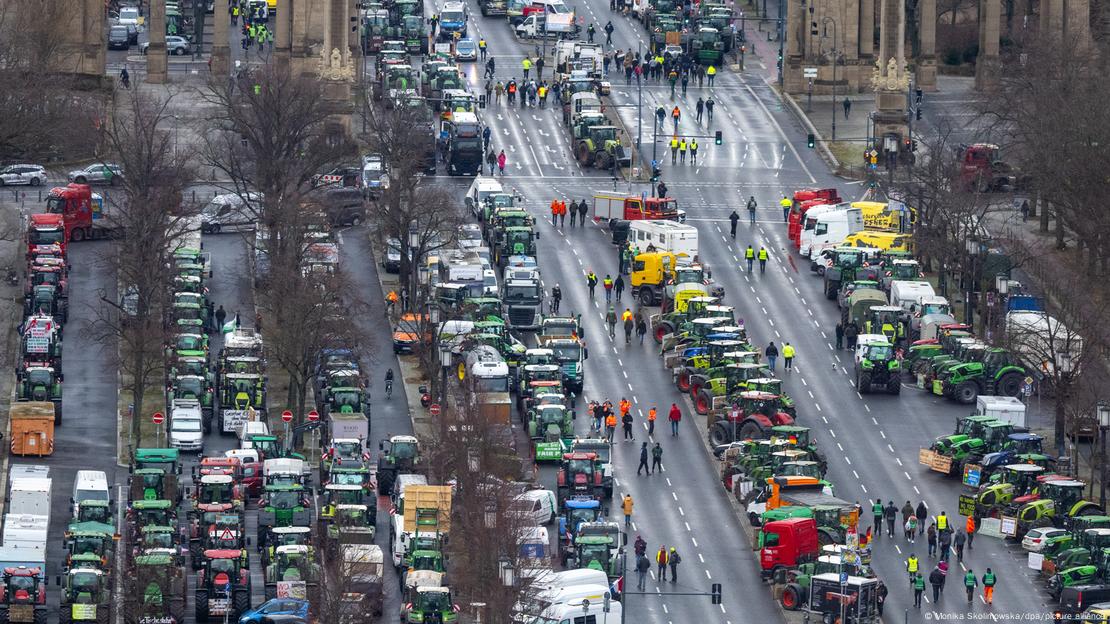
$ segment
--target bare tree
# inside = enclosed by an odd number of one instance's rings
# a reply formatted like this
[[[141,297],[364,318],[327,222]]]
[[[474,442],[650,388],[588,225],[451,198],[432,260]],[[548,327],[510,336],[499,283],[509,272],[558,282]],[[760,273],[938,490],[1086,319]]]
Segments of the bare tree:
[[[108,259],[120,289],[117,298],[102,292],[90,330],[101,343],[119,347],[122,357],[120,364],[133,408],[131,429],[137,435],[143,421],[147,389],[161,385],[167,322],[165,316],[172,284],[172,256],[177,242],[191,225],[192,207],[183,207],[183,191],[194,177],[189,150],[177,148],[168,128],[174,121],[169,109],[172,98],[158,99],[131,91],[102,134],[105,146],[124,173],[120,182],[121,193],[110,196],[110,218],[120,234],[115,256]]]

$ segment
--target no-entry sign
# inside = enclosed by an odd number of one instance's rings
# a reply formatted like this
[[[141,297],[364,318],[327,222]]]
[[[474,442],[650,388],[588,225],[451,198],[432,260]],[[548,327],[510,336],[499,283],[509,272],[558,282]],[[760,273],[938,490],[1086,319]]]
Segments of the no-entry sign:
[[[319,413],[315,410],[311,410],[307,415],[307,419],[314,422],[319,420]]]
[[[293,421],[293,414],[290,410],[286,410],[282,412],[281,417],[282,421],[287,423]]]
[[[152,416],[152,422],[155,424],[163,424],[165,419],[164,414],[160,412],[155,412]]]
[[[434,416],[438,416],[441,412],[441,407],[438,403],[429,405],[429,410],[430,414]]]

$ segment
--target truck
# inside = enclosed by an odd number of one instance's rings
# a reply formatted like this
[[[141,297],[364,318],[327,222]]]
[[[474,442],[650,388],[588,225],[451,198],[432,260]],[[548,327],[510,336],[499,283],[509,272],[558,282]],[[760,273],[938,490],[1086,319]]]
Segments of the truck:
[[[1028,179],[1017,171],[1014,167],[1002,160],[999,155],[999,146],[985,143],[977,143],[968,145],[960,145],[957,149],[960,165],[960,181],[967,190],[978,192],[999,192],[1019,190],[1027,185]]]
[[[510,327],[515,330],[535,330],[539,328],[543,311],[543,290],[537,272],[533,272],[531,276],[507,278],[502,287],[502,299],[505,310],[505,317]]]
[[[364,441],[369,440],[370,426],[369,418],[363,413],[346,413],[335,411],[328,413],[328,426],[331,439],[356,439]]]
[[[66,247],[66,234],[62,215],[46,213],[31,214],[27,220],[25,235],[27,247],[27,257],[32,258],[43,255],[65,257]]]
[[[698,232],[696,227],[689,225],[668,220],[641,220],[630,223],[628,240],[633,246],[645,251],[667,252],[679,257],[684,257],[692,259],[698,256]]]
[[[17,455],[27,455],[42,456],[51,455],[54,450],[54,430],[56,422],[54,404],[48,401],[30,401],[12,403],[9,411],[10,431],[10,453]]]
[[[612,221],[623,220],[627,221],[642,220],[667,220],[685,222],[685,212],[678,208],[677,200],[673,198],[643,197],[639,195],[627,195],[615,193],[594,193],[592,215],[595,221],[606,221],[612,226]]]
[[[581,394],[584,386],[584,363],[588,356],[588,352],[581,340],[571,335],[561,336],[555,335],[551,336],[539,336],[538,341],[540,346],[552,350],[554,358],[561,370],[563,385],[567,390],[576,394]]]
[[[827,211],[814,217],[813,229],[804,229],[801,236],[800,251],[803,256],[817,257],[823,250],[840,246],[844,239],[864,229],[861,211],[856,208],[846,207],[842,209],[836,209]],[[809,216],[807,216],[807,227],[809,224]]]
[[[467,367],[478,405],[479,414],[483,422],[491,424],[510,425],[511,407],[509,368],[500,354],[493,348],[485,345],[481,345],[467,354]]]
[[[540,14],[534,13],[526,17],[515,28],[515,35],[522,39],[552,38],[559,39],[574,39],[577,35],[578,27],[575,21],[574,13],[564,13],[558,14],[554,13]]]
[[[762,528],[763,544],[759,555],[761,577],[765,579],[773,578],[781,570],[795,568],[798,564],[817,559],[819,546],[816,522],[813,518],[796,517],[765,523]]]
[[[106,205],[100,196],[92,193],[91,188],[88,184],[71,183],[64,187],[51,188],[47,201],[46,212],[63,215],[66,243],[111,238],[118,234],[118,229],[112,222],[110,216],[105,209]]]
[[[395,507],[391,512],[390,535],[391,548],[394,565],[400,568],[413,541],[419,537],[435,537],[442,540],[450,533],[451,518],[452,486],[418,485],[408,485],[401,490],[396,498]]]
[[[477,175],[481,173],[485,155],[483,151],[482,125],[475,113],[469,112],[455,112],[450,120],[444,122],[446,137],[445,159],[449,175]]]
[[[922,301],[937,297],[930,283],[923,281],[911,281],[895,280],[890,283],[890,305],[900,306],[909,312],[916,312]]]
[[[554,70],[557,76],[568,77],[577,71],[581,71],[590,76],[599,76],[603,73],[604,65],[604,51],[601,45],[570,40],[562,40],[555,43],[555,59]]]

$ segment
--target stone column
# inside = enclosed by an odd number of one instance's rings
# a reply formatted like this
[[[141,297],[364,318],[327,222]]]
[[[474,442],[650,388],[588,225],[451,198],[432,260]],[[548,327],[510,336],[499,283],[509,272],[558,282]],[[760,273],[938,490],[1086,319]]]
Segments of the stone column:
[[[862,63],[864,60],[869,65],[873,65],[874,47],[874,34],[875,12],[874,0],[860,0],[859,7],[859,55]]]
[[[1063,41],[1074,41],[1080,48],[1085,48],[1090,40],[1090,9],[1089,0],[1065,0]]]
[[[149,46],[147,50],[147,69],[146,82],[153,84],[162,84],[166,82],[168,77],[168,59],[166,45],[166,11],[165,1],[155,0],[149,4],[149,12],[147,26],[149,37]]]
[[[210,67],[211,74],[222,79],[230,74],[229,23],[230,18],[225,10],[221,10],[225,3],[220,0],[216,0],[216,7],[213,13],[214,31]]]
[[[82,4],[84,13],[83,18],[84,28],[82,29],[83,43],[81,66],[81,73],[88,75],[100,77],[104,75],[106,70],[106,49],[102,33],[106,32],[104,5],[97,0],[85,0]]]
[[[293,13],[292,0],[278,0],[275,30],[275,41],[274,58],[275,62],[280,69],[288,69],[290,61],[291,47],[291,28]]]
[[[918,7],[920,21],[919,25],[920,53],[916,63],[916,82],[917,88],[931,92],[936,90],[937,67],[936,62],[936,27],[937,23],[936,10],[936,0],[920,0]]]
[[[784,50],[783,87],[786,92],[794,94],[804,92],[806,82],[802,75],[802,70],[805,42],[809,35],[809,16],[807,11],[801,4],[801,0],[786,0],[787,6],[787,12],[784,33],[786,38]]]
[[[1000,0],[980,0],[979,15],[979,51],[976,63],[976,76],[975,85],[976,89],[983,90],[996,84],[1000,65],[999,53],[1001,12]]]
[[[880,19],[880,47],[877,61],[878,75],[872,86],[876,94],[876,110],[874,116],[874,137],[881,142],[886,135],[894,135],[899,141],[907,135],[907,113],[906,102],[909,77],[906,71],[905,43],[905,6],[903,0],[881,0]]]

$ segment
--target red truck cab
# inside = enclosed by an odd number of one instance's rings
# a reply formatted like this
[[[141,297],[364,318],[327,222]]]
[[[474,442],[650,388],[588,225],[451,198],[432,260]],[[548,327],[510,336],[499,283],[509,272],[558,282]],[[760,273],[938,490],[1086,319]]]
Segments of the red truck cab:
[[[64,187],[56,187],[51,189],[47,202],[47,212],[61,216],[64,221],[66,243],[110,237],[113,233],[111,228],[105,226],[103,219],[103,201],[101,197],[93,194],[89,185],[72,183]]]
[[[794,241],[796,248],[800,245],[800,234],[805,213],[812,206],[841,203],[841,199],[836,188],[826,188],[824,189],[802,189],[795,191],[793,198],[793,207],[788,219],[788,236],[790,240]]]
[[[763,546],[760,551],[761,578],[770,579],[778,568],[793,568],[799,564],[816,559],[820,549],[815,519],[798,517],[769,522],[762,527],[763,539]]]
[[[61,215],[39,213],[30,215],[27,233],[27,258],[33,258],[37,256],[52,256],[64,258],[66,240],[64,223]]]

